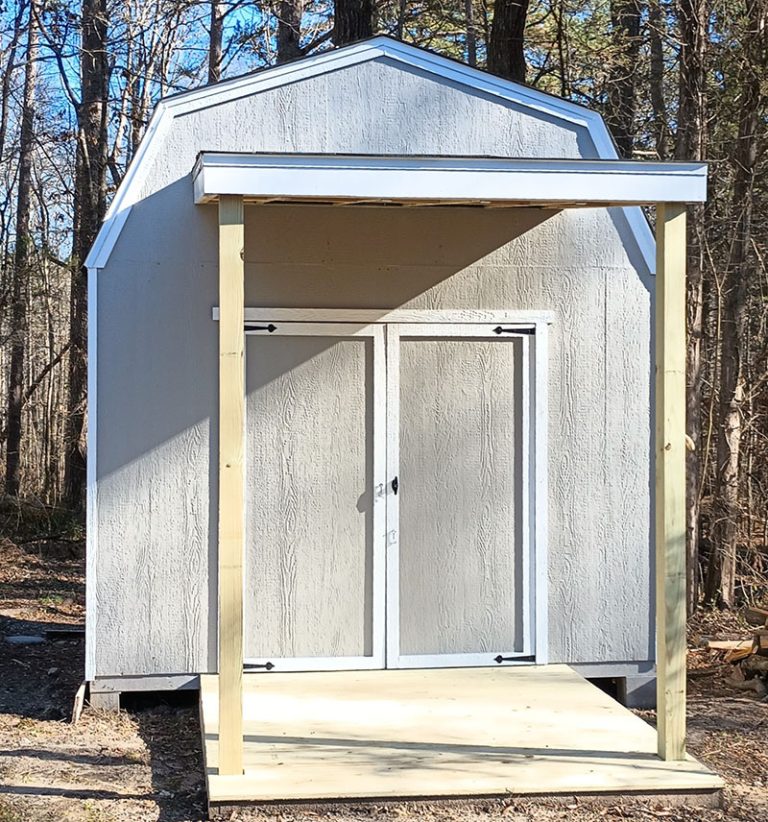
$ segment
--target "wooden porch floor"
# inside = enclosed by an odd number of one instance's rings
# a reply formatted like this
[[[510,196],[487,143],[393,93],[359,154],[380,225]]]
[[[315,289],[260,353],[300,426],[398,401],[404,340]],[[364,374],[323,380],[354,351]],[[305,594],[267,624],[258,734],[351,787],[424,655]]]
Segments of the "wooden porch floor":
[[[216,675],[201,676],[201,713],[209,800],[212,804],[381,798],[481,796],[512,794],[635,793],[691,793],[721,789],[721,779],[691,757],[683,762],[666,763],[657,758],[655,730],[564,665],[535,667],[369,671],[246,675],[244,696],[245,774],[237,777],[217,775],[218,696]]]

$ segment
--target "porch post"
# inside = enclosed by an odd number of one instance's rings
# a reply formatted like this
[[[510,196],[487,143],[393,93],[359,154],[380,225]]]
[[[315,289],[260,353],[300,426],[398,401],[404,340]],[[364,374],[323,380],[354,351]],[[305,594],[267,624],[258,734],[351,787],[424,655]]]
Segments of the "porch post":
[[[656,235],[657,243],[655,336],[656,340],[655,537],[656,580],[657,681],[658,755],[665,760],[681,760],[685,758],[686,704],[686,534],[685,433],[686,293],[685,278],[686,256],[686,206],[682,204],[658,203],[656,209]]]
[[[240,775],[243,771],[243,725],[242,706],[243,658],[244,447],[244,219],[243,200],[236,196],[221,196],[219,202],[219,442],[218,543],[219,605],[218,621],[219,745],[218,772],[222,775]]]

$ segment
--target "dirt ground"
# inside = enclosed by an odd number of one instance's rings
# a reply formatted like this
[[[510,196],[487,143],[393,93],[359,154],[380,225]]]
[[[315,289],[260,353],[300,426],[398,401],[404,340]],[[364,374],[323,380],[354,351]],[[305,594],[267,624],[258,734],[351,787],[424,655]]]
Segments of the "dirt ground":
[[[96,711],[87,705],[78,724],[70,724],[73,698],[83,676],[83,638],[49,637],[41,644],[16,646],[6,642],[9,635],[43,635],[46,629],[82,623],[84,604],[83,566],[78,545],[25,545],[23,551],[8,541],[0,541],[0,822],[201,822],[207,819],[196,700],[193,694],[162,698],[137,697],[118,715]],[[691,752],[728,780],[724,810],[665,806],[663,802],[618,801],[607,805],[578,800],[560,802],[505,800],[468,802],[375,804],[305,809],[296,807],[238,811],[227,819],[284,822],[350,822],[354,820],[413,819],[458,822],[489,820],[512,822],[635,820],[765,822],[768,818],[768,703],[727,686],[728,668],[710,651],[695,651],[690,654],[689,745]],[[731,630],[737,635],[741,626],[714,613],[698,620],[693,632],[713,634]],[[652,723],[654,714],[645,711],[642,716]]]

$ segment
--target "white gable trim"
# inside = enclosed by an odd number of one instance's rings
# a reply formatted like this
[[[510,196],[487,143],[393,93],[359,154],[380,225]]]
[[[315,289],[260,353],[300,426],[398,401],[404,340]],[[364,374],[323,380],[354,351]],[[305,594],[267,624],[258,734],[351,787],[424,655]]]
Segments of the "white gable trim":
[[[586,129],[591,137],[598,158],[614,160],[618,155],[601,116],[581,106],[497,77],[454,61],[381,35],[370,40],[234,79],[170,97],[158,103],[141,144],[108,210],[105,221],[85,262],[88,268],[104,268],[133,205],[139,198],[151,155],[161,144],[161,137],[175,117],[305,79],[384,57],[457,84]],[[655,269],[655,247],[652,231],[639,208],[625,208],[624,213],[650,273]]]

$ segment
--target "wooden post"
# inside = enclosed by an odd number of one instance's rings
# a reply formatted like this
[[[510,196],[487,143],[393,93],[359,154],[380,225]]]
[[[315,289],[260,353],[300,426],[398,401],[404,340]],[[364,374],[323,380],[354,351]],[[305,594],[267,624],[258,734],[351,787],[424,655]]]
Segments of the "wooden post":
[[[243,773],[243,718],[242,714],[243,656],[244,453],[244,408],[245,398],[244,375],[244,214],[242,197],[220,196],[219,207],[219,459],[218,540],[219,607],[218,622],[219,686],[219,752],[218,769],[220,775],[239,775]]]
[[[686,702],[686,529],[685,437],[686,289],[685,279],[686,257],[686,205],[660,203],[656,209],[657,264],[656,269],[656,434],[655,443],[656,589],[658,755],[665,760],[681,760],[685,758]]]

